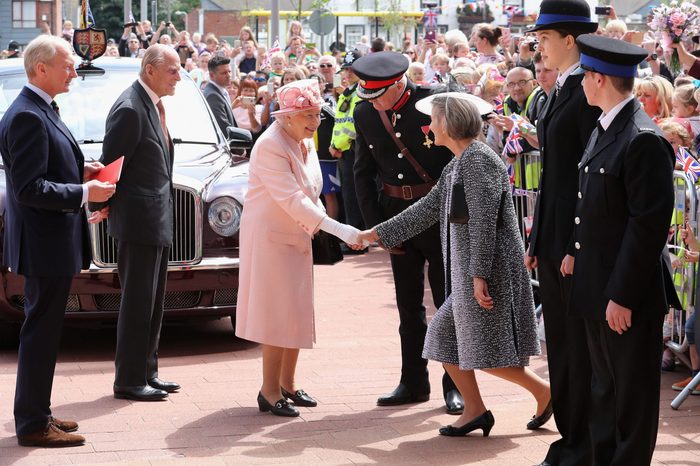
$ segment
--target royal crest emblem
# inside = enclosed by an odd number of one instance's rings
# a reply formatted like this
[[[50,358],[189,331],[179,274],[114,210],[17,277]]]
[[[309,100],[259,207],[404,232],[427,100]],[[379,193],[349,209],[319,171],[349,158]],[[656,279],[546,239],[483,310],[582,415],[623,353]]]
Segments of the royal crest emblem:
[[[75,30],[73,38],[73,46],[76,54],[82,58],[87,62],[90,62],[103,55],[106,50],[107,39],[106,30],[102,29],[95,29],[89,26],[88,28]]]

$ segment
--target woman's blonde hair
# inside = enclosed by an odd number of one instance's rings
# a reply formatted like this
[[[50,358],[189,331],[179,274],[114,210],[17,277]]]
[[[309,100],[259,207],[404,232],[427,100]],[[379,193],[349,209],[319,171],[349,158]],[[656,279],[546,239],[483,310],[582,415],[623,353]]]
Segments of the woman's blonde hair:
[[[656,96],[656,100],[658,105],[658,113],[656,116],[660,118],[667,118],[671,116],[673,87],[669,81],[662,77],[656,75],[643,78],[637,82],[635,92],[637,95],[641,92],[647,92],[652,93]]]
[[[688,106],[692,106],[695,110],[698,105],[695,95],[696,89],[693,84],[686,84],[675,88],[673,96],[680,101],[683,105]]]

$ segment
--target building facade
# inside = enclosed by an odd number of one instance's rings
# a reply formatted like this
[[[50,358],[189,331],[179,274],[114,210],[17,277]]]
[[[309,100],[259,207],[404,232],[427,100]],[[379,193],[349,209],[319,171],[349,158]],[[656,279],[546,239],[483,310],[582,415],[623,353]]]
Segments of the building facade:
[[[53,34],[61,34],[63,18],[63,0],[0,0],[0,50],[7,48],[10,41],[17,41],[22,47],[41,33],[49,31]]]

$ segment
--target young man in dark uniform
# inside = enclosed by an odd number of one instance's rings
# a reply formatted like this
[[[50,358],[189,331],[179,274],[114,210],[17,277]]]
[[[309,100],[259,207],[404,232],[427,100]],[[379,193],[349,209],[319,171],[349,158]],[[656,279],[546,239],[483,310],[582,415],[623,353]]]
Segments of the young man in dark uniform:
[[[579,182],[574,234],[575,262],[572,287],[571,314],[583,317],[592,368],[591,404],[591,429],[593,444],[593,465],[647,465],[651,463],[658,428],[662,324],[667,310],[661,255],[666,240],[674,203],[673,172],[675,159],[673,149],[633,95],[634,80],[637,66],[649,53],[644,49],[626,42],[588,34],[577,39],[581,53],[581,68],[574,73],[586,73],[582,84],[589,104],[601,108],[603,113],[579,164]]]
[[[547,68],[559,70],[557,82],[538,121],[537,128],[542,164],[542,171],[526,263],[529,268],[538,267],[539,289],[545,326],[549,372],[555,421],[562,438],[552,443],[543,465],[590,465],[590,436],[588,428],[588,397],[590,381],[590,366],[583,323],[580,318],[568,315],[567,310],[574,253],[573,234],[575,205],[577,197],[577,166],[601,111],[587,104],[581,85],[582,77],[570,75],[578,67],[579,53],[575,40],[578,35],[595,31],[598,25],[590,19],[590,8],[586,0],[544,0],[541,4],[539,16],[535,28],[539,42],[538,49]]]
[[[446,148],[435,146],[430,139],[428,129],[430,118],[416,110],[415,102],[428,95],[430,91],[415,85],[404,76],[410,62],[402,55],[392,52],[376,52],[353,61],[352,70],[360,79],[357,89],[358,96],[365,100],[356,105],[354,116],[356,131],[356,159],[354,169],[357,196],[366,226],[370,228],[396,215],[407,208],[429,192],[453,156]],[[435,226],[408,241],[398,250],[392,250],[391,261],[400,320],[399,334],[401,339],[402,371],[400,383],[393,392],[378,399],[378,405],[397,405],[428,400],[430,391],[427,363],[422,354],[427,325],[423,301],[425,264],[428,263],[428,276],[435,306],[439,307],[445,299],[445,284],[439,228]],[[448,414],[460,414],[463,410],[463,400],[446,372],[443,377],[443,390]],[[377,179],[381,187],[378,191]]]

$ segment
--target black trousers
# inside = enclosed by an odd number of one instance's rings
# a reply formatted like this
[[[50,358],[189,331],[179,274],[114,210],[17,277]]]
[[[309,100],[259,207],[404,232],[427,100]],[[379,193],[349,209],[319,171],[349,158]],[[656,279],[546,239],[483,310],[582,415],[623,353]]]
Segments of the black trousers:
[[[117,328],[117,343],[115,361],[115,385],[122,387],[142,386],[147,384],[147,380],[158,377],[158,357],[157,353],[162,321],[169,252],[169,247],[139,244],[120,240],[118,244],[118,271],[122,292],[122,297]]]
[[[619,465],[630,466],[645,466],[651,463],[657,435],[659,415],[660,375],[659,369],[662,356],[662,332],[663,316],[648,318],[635,318],[633,314],[631,327],[621,335],[610,329],[606,321],[585,320],[585,324],[592,367],[591,412],[591,432],[593,443],[593,464],[597,466]]]
[[[545,326],[550,385],[555,422],[562,438],[551,444],[546,459],[548,463],[555,465],[589,465],[591,461],[591,442],[588,427],[591,371],[583,319],[567,315],[567,305],[570,293],[571,277],[562,277],[560,270],[561,262],[538,258],[539,290]]]
[[[14,407],[15,427],[17,436],[30,434],[44,428],[51,414],[50,403],[55,366],[60,342],[67,301],[73,276],[69,277],[25,277],[25,319],[21,327]]]
[[[355,158],[355,151],[353,145],[349,150],[344,152],[338,163],[342,194],[346,223],[361,230],[365,230],[365,226],[357,198],[355,187],[353,169]]]
[[[436,225],[404,243],[403,248],[407,254],[401,255],[391,254],[391,262],[400,320],[399,331],[401,342],[402,368],[400,382],[407,386],[414,394],[430,393],[427,365],[428,361],[422,357],[424,342],[427,329],[426,309],[423,304],[425,268],[426,260],[428,264],[428,277],[434,304],[438,309],[445,300],[445,281],[439,227]],[[443,394],[457,387],[446,372],[442,380]]]

